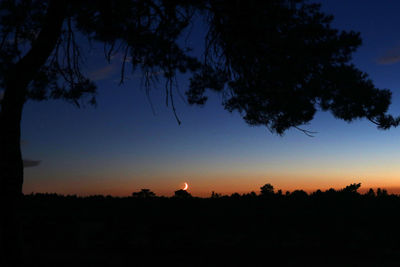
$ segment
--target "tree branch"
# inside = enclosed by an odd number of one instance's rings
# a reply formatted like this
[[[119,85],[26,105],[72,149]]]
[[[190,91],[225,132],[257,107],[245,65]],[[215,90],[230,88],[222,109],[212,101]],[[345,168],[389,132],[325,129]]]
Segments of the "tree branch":
[[[34,77],[39,69],[43,66],[54,49],[61,34],[62,27],[65,17],[68,4],[66,0],[52,0],[49,4],[45,20],[44,25],[37,38],[33,43],[29,52],[20,60],[14,66],[10,71],[8,78],[19,85],[16,89],[23,90],[19,92],[24,94],[27,86]],[[18,73],[24,73],[22,81]]]
[[[313,135],[319,133],[317,132],[311,131],[300,128],[297,126],[293,126],[294,128],[302,132],[309,137],[316,137]]]

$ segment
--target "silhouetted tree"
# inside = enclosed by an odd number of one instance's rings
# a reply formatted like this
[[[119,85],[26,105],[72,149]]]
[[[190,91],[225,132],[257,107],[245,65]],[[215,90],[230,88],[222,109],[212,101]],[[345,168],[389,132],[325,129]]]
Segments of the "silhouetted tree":
[[[347,193],[354,194],[358,194],[357,190],[361,187],[361,183],[355,183],[351,184],[347,186],[343,189],[342,188],[342,192]]]
[[[384,197],[388,196],[388,193],[386,189],[384,189],[378,188],[376,193],[377,197]]]
[[[281,134],[290,127],[296,128],[312,120],[317,110],[331,111],[334,116],[349,122],[359,118],[367,118],[384,130],[399,123],[399,119],[386,114],[391,96],[390,91],[377,89],[367,75],[350,63],[351,55],[361,43],[360,34],[353,32],[340,32],[330,26],[333,17],[321,13],[319,4],[308,4],[301,0],[297,1],[276,0],[268,1],[244,0],[232,2],[228,0],[211,1],[210,28],[207,38],[212,53],[207,53],[205,58],[207,65],[202,68],[202,72],[193,79],[188,94],[190,103],[203,105],[206,101],[205,90],[209,89],[220,92],[226,92],[223,104],[228,111],[239,111],[249,125],[262,125],[274,132]]]
[[[211,197],[212,198],[220,198],[221,196],[221,194],[217,193],[216,193],[213,191],[212,190]]]
[[[317,189],[317,190],[311,193],[310,196],[313,198],[321,198],[321,195],[322,197],[324,193],[319,189]]]
[[[260,193],[262,197],[265,197],[274,195],[274,187],[269,183],[265,184],[264,186],[260,187]]]
[[[249,192],[251,193],[246,193],[242,195],[242,197],[250,199],[253,199],[257,197],[257,194],[253,191]]]
[[[132,196],[138,198],[151,198],[156,196],[154,192],[150,191],[150,189],[141,189],[141,191],[132,193]]]
[[[233,199],[239,199],[241,197],[239,193],[235,192],[236,193],[232,193],[230,197]]]
[[[89,0],[76,1],[62,0],[0,0],[0,126],[0,193],[2,208],[0,231],[0,247],[13,249],[17,222],[15,211],[22,193],[23,175],[23,164],[20,147],[20,124],[23,107],[27,100],[65,99],[79,107],[86,102],[95,104],[96,86],[81,70],[83,58],[81,46],[85,38],[92,43],[98,43],[104,46],[105,58],[108,62],[117,53],[122,54],[121,67],[121,84],[124,80],[124,76],[128,63],[133,69],[138,68],[143,72],[148,90],[155,73],[161,73],[167,82],[166,93],[173,104],[173,82],[176,74],[199,69],[200,65],[199,61],[189,55],[188,50],[177,43],[182,31],[188,27],[195,11],[206,5],[200,1],[114,0],[93,1]],[[9,257],[17,259],[18,255]],[[13,253],[5,252],[7,256]]]
[[[295,190],[290,194],[290,198],[292,198],[298,200],[302,200],[307,199],[308,195],[304,190]]]
[[[281,189],[280,188],[277,192],[277,194],[280,198],[283,194]]]
[[[337,191],[333,188],[331,188],[325,191],[325,192],[329,194],[333,194],[332,195],[337,193]]]
[[[382,192],[382,196],[388,196],[388,193],[386,189],[383,189]]]
[[[174,197],[184,199],[190,198],[193,196],[190,193],[185,190],[181,189],[180,189],[176,191],[175,190]]]
[[[375,197],[375,193],[373,189],[371,187],[366,194],[367,196],[371,197]]]

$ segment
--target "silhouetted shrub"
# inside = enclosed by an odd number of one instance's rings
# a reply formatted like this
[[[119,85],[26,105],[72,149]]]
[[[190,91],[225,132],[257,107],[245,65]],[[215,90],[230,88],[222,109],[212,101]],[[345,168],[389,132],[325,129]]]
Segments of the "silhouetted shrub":
[[[216,193],[213,191],[212,190],[211,197],[212,198],[220,198],[221,196],[221,194],[217,193]]]
[[[151,198],[156,196],[154,192],[150,191],[150,189],[141,189],[141,191],[132,193],[132,196],[136,198]]]
[[[185,199],[186,198],[192,198],[192,195],[188,192],[186,190],[180,189],[176,191],[175,190],[174,197],[179,198]]]
[[[291,198],[299,200],[307,199],[308,195],[305,191],[301,190],[297,190],[293,191],[290,195],[290,199]]]

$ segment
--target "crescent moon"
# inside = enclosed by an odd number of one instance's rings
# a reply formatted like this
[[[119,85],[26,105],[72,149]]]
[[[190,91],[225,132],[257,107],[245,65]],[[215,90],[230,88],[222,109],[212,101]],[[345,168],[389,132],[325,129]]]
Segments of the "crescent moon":
[[[184,186],[183,190],[187,190],[188,188],[188,184],[185,182],[184,184],[186,185]]]

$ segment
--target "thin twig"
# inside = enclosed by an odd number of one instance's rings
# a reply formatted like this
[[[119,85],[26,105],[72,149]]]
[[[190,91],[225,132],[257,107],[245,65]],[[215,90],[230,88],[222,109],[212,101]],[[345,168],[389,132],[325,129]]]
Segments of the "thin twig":
[[[309,137],[316,137],[313,135],[319,133],[317,132],[311,131],[300,128],[297,126],[293,126],[294,128],[302,132]]]
[[[122,85],[124,81],[125,70],[125,66],[128,52],[129,46],[128,44],[125,49],[124,56],[122,64],[121,72],[121,76],[119,85]]]

